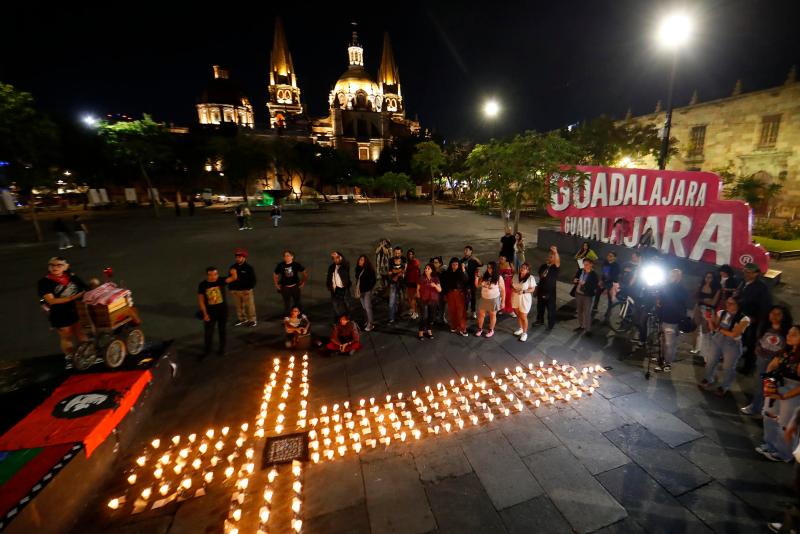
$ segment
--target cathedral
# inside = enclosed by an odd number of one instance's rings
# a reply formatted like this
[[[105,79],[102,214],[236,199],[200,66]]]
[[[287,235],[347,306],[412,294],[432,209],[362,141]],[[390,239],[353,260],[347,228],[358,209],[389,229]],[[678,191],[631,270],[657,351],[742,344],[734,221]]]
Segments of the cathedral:
[[[388,34],[384,34],[383,47],[377,78],[373,77],[364,67],[364,50],[354,30],[347,48],[348,67],[335,83],[328,97],[328,115],[321,117],[309,117],[307,112],[281,20],[277,18],[275,24],[267,90],[268,134],[283,135],[343,150],[361,161],[377,161],[383,149],[392,145],[395,139],[418,134],[420,130],[419,121],[407,119],[398,70]],[[229,125],[244,128],[254,128],[255,122],[251,103],[236,84],[231,81],[227,70],[214,66],[214,79],[197,102],[198,121],[201,125],[212,128]]]

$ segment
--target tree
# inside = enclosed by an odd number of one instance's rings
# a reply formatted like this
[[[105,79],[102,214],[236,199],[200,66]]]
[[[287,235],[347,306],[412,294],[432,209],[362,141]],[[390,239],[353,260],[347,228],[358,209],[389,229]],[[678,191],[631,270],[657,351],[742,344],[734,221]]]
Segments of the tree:
[[[453,196],[456,200],[461,200],[462,185],[465,181],[469,183],[469,176],[466,172],[466,161],[474,145],[467,143],[450,142],[444,145],[445,164],[442,170],[442,177],[444,182],[452,192]]]
[[[49,169],[57,160],[59,142],[57,128],[48,118],[34,108],[34,99],[30,93],[18,90],[14,86],[0,82],[0,160],[8,162],[6,173],[10,181],[17,184],[22,194],[28,197],[32,221],[38,241],[42,241],[42,233],[39,223],[32,192],[34,185],[52,182]]]
[[[659,130],[654,124],[640,124],[632,121],[624,122],[616,121],[604,115],[602,115],[571,129],[562,129],[560,133],[562,137],[572,142],[580,151],[580,164],[606,166],[616,166],[624,158],[639,159],[649,156],[655,159],[659,157],[661,142],[659,135]],[[669,156],[677,153],[678,139],[672,138],[670,144]]]
[[[552,176],[569,170],[569,166],[573,166],[580,160],[580,150],[574,144],[557,134],[540,134],[533,132],[527,132],[507,141],[492,140],[487,145],[477,145],[467,159],[467,166],[470,173],[479,177],[478,186],[481,191],[498,201],[501,207],[504,224],[509,226],[508,215],[514,213],[514,232],[518,230],[520,212],[524,201],[531,203],[535,208],[544,208],[548,203],[553,185]]]
[[[240,131],[234,135],[226,137],[215,137],[210,143],[212,157],[222,159],[224,173],[232,187],[232,191],[241,191],[245,202],[247,202],[250,181],[265,174],[267,169],[274,159],[275,155],[272,144],[263,138]]]
[[[170,145],[169,133],[162,125],[152,120],[151,116],[145,114],[141,120],[113,123],[101,122],[98,127],[99,133],[108,145],[118,165],[137,169],[146,183],[153,207],[155,216],[159,218],[158,203],[152,192],[153,186],[148,168],[152,170],[156,169],[174,161]]]
[[[784,177],[778,182],[769,183],[757,173],[747,176],[740,176],[733,181],[731,188],[724,194],[729,198],[734,198],[743,200],[752,206],[754,212],[770,215],[771,205],[773,201],[783,188]]]
[[[310,143],[290,141],[281,138],[275,145],[275,159],[276,169],[280,168],[284,172],[279,174],[282,178],[283,186],[292,191],[297,199],[301,199],[303,194],[303,188],[308,186],[315,175],[314,170],[317,164],[315,160],[319,148]],[[299,183],[298,191],[294,191],[294,183],[296,179]]]
[[[325,187],[330,186],[334,188],[347,183],[351,183],[354,177],[358,176],[356,162],[352,156],[348,153],[331,147],[316,146],[316,151],[312,163],[312,169],[314,173],[319,179],[321,192],[327,201],[327,196],[325,192]]]
[[[357,175],[348,181],[351,186],[359,187],[367,202],[368,210],[371,211],[371,206],[369,197],[369,193],[376,188],[377,181],[374,177],[363,175]]]
[[[398,206],[398,196],[404,192],[412,189],[414,185],[407,174],[403,173],[387,172],[378,178],[376,182],[376,188],[384,192],[392,194],[394,201],[394,208],[397,225],[400,225]]]
[[[435,215],[435,198],[434,175],[440,171],[446,163],[446,159],[439,145],[432,141],[425,141],[416,145],[416,151],[412,158],[412,167],[422,172],[426,172],[430,177],[431,199],[431,216]]]

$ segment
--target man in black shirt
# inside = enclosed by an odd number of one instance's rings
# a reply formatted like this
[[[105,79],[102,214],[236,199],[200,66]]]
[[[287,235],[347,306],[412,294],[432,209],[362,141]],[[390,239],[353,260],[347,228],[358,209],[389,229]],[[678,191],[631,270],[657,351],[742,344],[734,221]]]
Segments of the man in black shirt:
[[[679,322],[686,317],[686,313],[689,303],[688,293],[682,284],[682,272],[678,269],[673,269],[670,274],[670,282],[659,293],[657,301],[657,314],[660,320],[660,326],[663,343],[658,364],[654,370],[660,372],[670,372],[677,350],[677,341],[679,333]]]
[[[335,319],[343,315],[349,313],[349,305],[347,300],[347,296],[351,285],[349,264],[340,252],[334,251],[330,253],[332,262],[328,269],[326,279],[326,286],[331,294],[331,300]]]
[[[398,315],[403,289],[402,287],[404,279],[406,267],[406,259],[402,254],[402,247],[396,246],[393,250],[393,255],[389,260],[388,270],[389,294],[389,320],[389,324],[394,323],[397,313]]]
[[[547,330],[552,330],[556,321],[556,295],[557,281],[560,268],[560,258],[556,246],[551,246],[549,255],[545,263],[540,266],[539,271],[539,283],[536,288],[537,304],[537,319],[534,325],[539,325],[544,324],[544,319],[545,309],[547,312]]]
[[[464,249],[464,255],[460,261],[463,272],[465,272],[468,282],[465,295],[465,309],[468,313],[471,306],[472,310],[472,318],[476,319],[476,289],[474,285],[474,281],[477,270],[483,265],[480,259],[473,255],[473,247],[467,244]]]
[[[288,316],[292,308],[296,307],[302,310],[301,299],[301,290],[305,284],[309,275],[302,265],[294,261],[294,253],[288,249],[283,252],[284,261],[277,264],[273,274],[273,278],[276,289],[281,293],[284,303],[284,316]]]
[[[764,326],[767,324],[769,311],[772,305],[772,298],[768,287],[760,278],[760,269],[755,263],[749,263],[744,266],[743,273],[744,279],[734,294],[735,298],[739,301],[740,311],[750,319],[750,324],[742,334],[742,342],[744,349],[743,357],[744,361],[742,371],[749,374],[755,367],[755,346]]]
[[[597,312],[600,300],[603,293],[607,295],[607,306],[603,320],[607,321],[609,312],[612,304],[612,291],[614,284],[619,282],[620,267],[616,260],[616,252],[609,252],[601,267],[601,273],[599,287],[593,303],[592,312]]]
[[[204,348],[203,357],[207,356],[210,352],[213,339],[213,334],[215,323],[218,328],[219,341],[218,354],[223,356],[226,338],[227,304],[224,293],[226,285],[238,279],[236,269],[230,268],[230,277],[220,280],[217,267],[206,267],[206,279],[198,285],[198,303],[204,323]]]
[[[256,284],[256,279],[255,270],[247,261],[248,253],[246,249],[239,248],[234,251],[235,259],[235,263],[229,268],[237,272],[237,279],[229,284],[229,290],[236,305],[238,322],[234,326],[244,326],[255,327],[257,324],[253,290]]]
[[[504,236],[500,238],[501,244],[501,249],[499,255],[505,257],[508,262],[513,265],[514,261],[515,251],[516,239],[512,232],[511,228],[506,227]]]

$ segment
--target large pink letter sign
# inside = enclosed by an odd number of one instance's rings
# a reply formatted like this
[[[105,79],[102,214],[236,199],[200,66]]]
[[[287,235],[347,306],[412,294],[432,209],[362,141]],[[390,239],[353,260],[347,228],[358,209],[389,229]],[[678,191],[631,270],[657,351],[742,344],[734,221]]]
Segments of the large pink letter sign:
[[[656,248],[665,253],[718,265],[729,264],[735,268],[741,268],[747,263],[756,263],[764,272],[768,267],[768,253],[760,246],[751,243],[752,212],[746,202],[720,199],[722,181],[716,174],[706,172],[674,171],[578,166],[577,170],[586,176],[553,176],[556,183],[548,209],[549,215],[562,219],[562,232],[609,243],[615,223],[624,220],[616,228],[624,228],[624,245],[635,246],[646,229],[652,229]]]

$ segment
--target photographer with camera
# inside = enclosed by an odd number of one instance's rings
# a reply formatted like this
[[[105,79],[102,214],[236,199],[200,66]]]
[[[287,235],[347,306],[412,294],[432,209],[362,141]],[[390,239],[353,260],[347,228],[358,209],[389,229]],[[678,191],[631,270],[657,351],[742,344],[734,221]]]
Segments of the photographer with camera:
[[[688,305],[688,293],[682,284],[682,272],[678,269],[672,269],[670,273],[670,282],[659,292],[656,303],[656,312],[660,322],[660,330],[662,338],[661,352],[658,363],[654,369],[658,372],[670,372],[677,350],[677,340],[680,332],[679,323],[687,317],[686,312]]]

